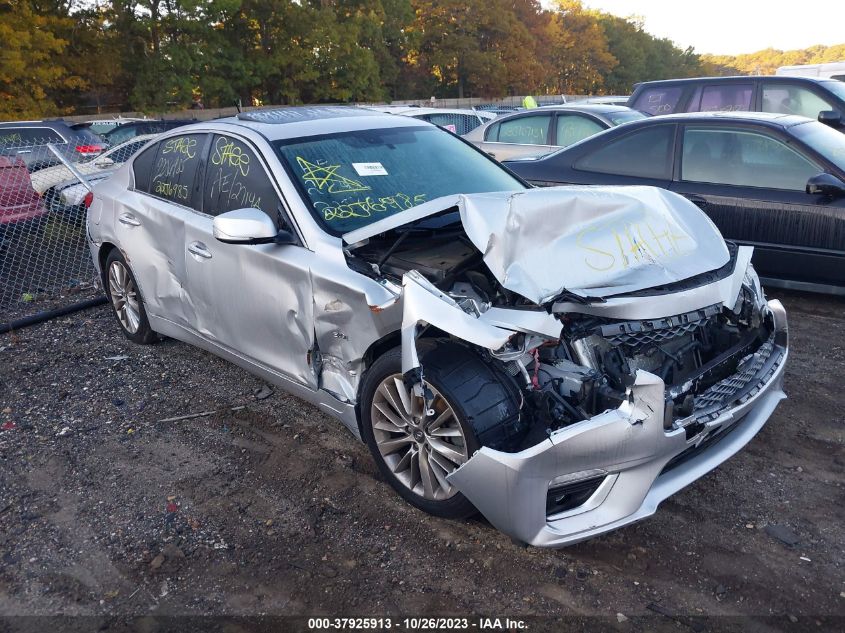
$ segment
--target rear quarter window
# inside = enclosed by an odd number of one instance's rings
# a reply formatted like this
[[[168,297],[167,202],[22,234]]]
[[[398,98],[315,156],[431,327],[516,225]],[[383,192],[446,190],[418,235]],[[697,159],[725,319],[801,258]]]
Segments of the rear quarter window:
[[[189,134],[167,138],[159,143],[149,187],[150,194],[168,201],[188,207],[196,208],[198,204],[197,192],[199,188],[197,176],[202,159],[202,152],[206,134]]]
[[[156,143],[146,149],[137,156],[132,165],[135,187],[136,191],[141,191],[150,194],[149,187],[152,169],[155,163],[156,155],[158,151],[158,144]]]
[[[608,142],[582,157],[575,163],[574,168],[583,171],[653,179],[669,179],[671,172],[672,146],[674,134],[674,125],[661,125],[639,130]]]
[[[679,86],[672,87],[661,87],[645,88],[637,98],[633,105],[634,109],[654,115],[658,115],[669,114],[675,112],[683,92],[683,87]]]

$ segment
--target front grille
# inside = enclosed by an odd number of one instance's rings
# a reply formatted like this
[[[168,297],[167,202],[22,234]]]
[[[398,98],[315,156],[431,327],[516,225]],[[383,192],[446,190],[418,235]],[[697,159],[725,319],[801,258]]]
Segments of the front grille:
[[[695,396],[694,411],[698,413],[706,409],[722,405],[726,402],[732,401],[734,396],[750,384],[762,370],[774,351],[774,344],[769,341],[762,345],[754,354],[747,357],[740,362],[737,372],[715,384],[699,395]]]
[[[675,316],[652,320],[618,322],[601,326],[598,333],[610,343],[615,346],[624,346],[635,353],[667,342],[684,336],[695,331],[707,323],[709,319],[720,312],[719,306],[711,306],[696,311]]]

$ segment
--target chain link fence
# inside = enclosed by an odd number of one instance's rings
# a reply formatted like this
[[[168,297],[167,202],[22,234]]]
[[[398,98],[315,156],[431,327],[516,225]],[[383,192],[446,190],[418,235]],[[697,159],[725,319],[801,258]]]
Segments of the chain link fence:
[[[88,188],[80,180],[86,175],[94,181],[101,179],[113,172],[120,154],[113,159],[100,157],[104,147],[92,144],[90,136],[69,139],[62,143],[56,143],[54,138],[23,139],[18,134],[0,134],[0,327],[19,319],[91,299],[101,294],[86,242],[85,227],[86,208],[84,201]]]

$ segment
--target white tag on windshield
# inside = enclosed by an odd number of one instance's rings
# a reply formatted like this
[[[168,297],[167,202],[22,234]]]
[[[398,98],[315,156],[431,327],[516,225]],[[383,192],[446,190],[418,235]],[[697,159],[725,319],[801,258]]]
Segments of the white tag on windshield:
[[[371,162],[369,163],[352,163],[353,167],[359,176],[385,176],[389,174],[380,162]]]

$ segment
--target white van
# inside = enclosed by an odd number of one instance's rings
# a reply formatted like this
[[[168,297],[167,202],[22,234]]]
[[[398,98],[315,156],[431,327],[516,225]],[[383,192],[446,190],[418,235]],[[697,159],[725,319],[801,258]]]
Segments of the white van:
[[[836,79],[841,81],[845,81],[845,60],[839,62],[835,62],[818,64],[796,65],[779,67],[776,71],[776,75],[783,76],[799,76],[823,78]]]

